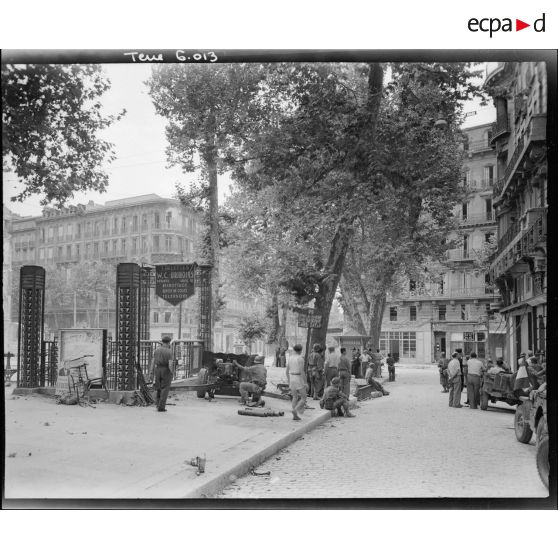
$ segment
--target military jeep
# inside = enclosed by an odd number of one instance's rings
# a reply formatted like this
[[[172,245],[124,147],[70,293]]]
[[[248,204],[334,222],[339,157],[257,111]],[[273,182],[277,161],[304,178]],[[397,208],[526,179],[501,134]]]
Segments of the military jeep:
[[[546,383],[543,383],[538,389],[530,392],[529,396],[520,396],[521,402],[517,407],[514,421],[515,433],[518,441],[522,443],[529,443],[535,432],[536,449],[536,462],[539,475],[544,485],[548,488],[549,463],[548,444],[547,405],[547,400]]]
[[[481,410],[487,410],[489,401],[493,403],[497,401],[502,401],[511,406],[519,405],[520,401],[514,392],[514,385],[516,374],[505,371],[492,372],[489,370],[484,375],[480,395],[480,406]]]

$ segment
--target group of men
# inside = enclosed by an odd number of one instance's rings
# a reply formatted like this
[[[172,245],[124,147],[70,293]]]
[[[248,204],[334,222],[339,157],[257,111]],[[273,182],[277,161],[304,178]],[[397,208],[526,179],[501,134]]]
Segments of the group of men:
[[[459,348],[451,355],[452,359],[447,359],[445,353],[442,352],[438,364],[442,393],[449,393],[449,407],[461,408],[461,394],[465,386],[467,397],[465,404],[472,409],[477,409],[480,404],[480,394],[484,376],[487,371],[493,374],[504,372],[511,373],[511,367],[502,358],[498,358],[495,363],[489,358],[485,364],[475,352],[471,352],[469,357],[463,358],[463,350]],[[521,368],[525,368],[525,378],[528,384],[531,376],[537,376],[542,368],[530,349],[527,354],[521,353],[518,363],[519,368],[518,378],[521,374]]]
[[[335,347],[329,347],[327,355],[323,356],[323,350],[320,344],[314,344],[308,359],[308,367],[306,372],[304,358],[302,354],[302,346],[298,344],[293,347],[294,354],[289,357],[286,367],[286,374],[292,398],[292,410],[293,420],[301,420],[301,416],[306,408],[306,398],[309,394],[315,400],[320,400],[320,407],[330,410],[332,416],[343,414],[347,417],[355,417],[349,410],[350,381],[351,377],[351,364],[346,354],[346,349],[342,347],[339,354],[335,352]]]
[[[382,377],[382,368],[384,357],[378,348],[374,353],[371,347],[364,349],[361,354],[360,350],[354,347],[352,353],[352,373],[357,378],[361,378],[365,377],[371,367],[373,376],[374,377]],[[388,367],[388,372],[389,376],[388,381],[395,381],[395,360],[390,353],[385,360]]]

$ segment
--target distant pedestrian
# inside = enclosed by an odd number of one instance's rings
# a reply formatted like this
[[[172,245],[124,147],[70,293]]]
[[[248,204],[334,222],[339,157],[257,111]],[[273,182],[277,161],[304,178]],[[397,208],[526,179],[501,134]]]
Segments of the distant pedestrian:
[[[440,384],[442,387],[442,393],[447,393],[449,385],[448,382],[448,369],[449,359],[446,358],[445,352],[442,352],[438,361],[438,367],[440,379]]]
[[[338,372],[340,355],[335,352],[335,347],[333,346],[328,347],[328,352],[325,359],[325,374],[326,388],[331,384],[331,380],[335,377],[338,376]]]
[[[162,412],[166,412],[166,402],[170,389],[173,376],[174,366],[174,361],[172,352],[170,347],[171,339],[170,335],[162,337],[162,345],[155,350],[152,358],[150,374],[155,377],[154,388],[156,391],[156,403],[157,411]]]
[[[304,359],[302,355],[302,345],[296,344],[293,348],[294,354],[290,356],[286,366],[286,375],[292,397],[292,410],[293,420],[301,420],[300,415],[304,414],[307,392],[307,388]]]
[[[371,358],[370,353],[367,349],[364,349],[361,355],[360,354],[361,367],[360,377],[365,377],[368,366],[368,364]]]
[[[471,409],[476,409],[480,403],[480,393],[481,381],[485,372],[485,367],[482,361],[478,359],[476,353],[472,352],[468,361],[467,384],[467,391],[469,404]]]
[[[280,357],[281,351],[280,347],[277,347],[275,354],[275,365],[276,367],[280,367],[281,365],[281,359]]]
[[[286,348],[284,347],[282,347],[280,351],[280,367],[285,367],[286,365]]]
[[[348,398],[350,395],[351,364],[346,354],[346,347],[341,347],[340,351],[340,355],[338,367],[338,371],[340,380],[340,389]]]
[[[449,407],[461,408],[461,391],[462,387],[461,378],[461,369],[458,357],[458,353],[454,352],[448,366],[448,379],[450,388],[449,393]]]
[[[311,383],[311,395],[315,401],[316,400],[322,397],[325,385],[325,378],[324,367],[325,361],[321,345],[317,343],[313,345],[313,350],[310,354],[308,360],[308,371]]]
[[[382,377],[382,373],[381,370],[383,355],[381,354],[379,349],[376,349],[376,352],[372,353],[371,358],[372,356],[372,361],[374,364],[374,373],[375,377]]]
[[[386,363],[388,367],[388,381],[392,382],[395,381],[395,360],[392,356],[389,352],[386,361]]]
[[[356,377],[354,378],[359,378],[361,377],[360,368],[360,358],[361,354],[359,349],[357,348],[353,348],[352,354],[351,369],[351,373]]]
[[[356,416],[349,411],[349,400],[347,396],[340,387],[340,378],[334,377],[330,386],[326,388],[322,399],[320,402],[320,407],[330,410],[332,418],[337,414],[343,415],[346,417],[354,417]]]

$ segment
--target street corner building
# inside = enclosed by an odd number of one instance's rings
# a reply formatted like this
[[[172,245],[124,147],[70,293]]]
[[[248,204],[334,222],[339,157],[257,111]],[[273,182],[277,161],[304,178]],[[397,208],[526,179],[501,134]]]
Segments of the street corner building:
[[[530,62],[512,63],[491,64],[487,72],[486,85],[492,94],[497,113],[491,140],[497,159],[497,180],[494,187],[494,200],[498,229],[498,247],[491,264],[490,273],[502,296],[502,306],[499,311],[505,319],[508,342],[505,355],[508,362],[516,362],[520,354],[528,349],[543,357],[546,352],[545,337],[547,317],[547,170],[546,140],[547,108],[547,76],[544,62]]]

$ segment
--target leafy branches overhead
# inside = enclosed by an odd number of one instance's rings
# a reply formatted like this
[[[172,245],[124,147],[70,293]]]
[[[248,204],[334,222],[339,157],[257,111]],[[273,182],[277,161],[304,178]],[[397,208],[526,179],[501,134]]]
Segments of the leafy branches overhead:
[[[100,98],[111,84],[104,78],[99,65],[45,65],[39,64],[17,65],[2,65],[2,155],[7,170],[12,170],[25,185],[24,189],[13,197],[11,201],[21,201],[34,194],[40,194],[43,206],[53,202],[60,208],[75,192],[91,190],[103,192],[108,184],[108,176],[102,167],[115,157],[110,143],[101,139],[97,134],[122,116],[124,112],[116,116],[102,116]]]

